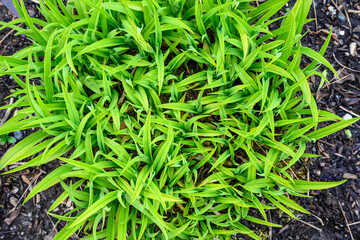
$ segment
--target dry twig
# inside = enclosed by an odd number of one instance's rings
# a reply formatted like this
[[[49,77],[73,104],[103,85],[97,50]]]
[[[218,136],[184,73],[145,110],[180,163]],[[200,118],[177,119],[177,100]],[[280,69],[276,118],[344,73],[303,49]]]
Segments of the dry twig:
[[[30,183],[21,196],[16,204],[13,209],[8,212],[7,215],[14,211],[19,204],[22,199],[25,195],[28,190],[29,190],[32,185],[32,183],[36,181],[40,176],[42,174],[41,172],[36,175],[35,176],[31,181]]]
[[[325,84],[322,88],[324,88],[332,84],[343,81],[344,80],[348,77],[352,75],[353,74],[349,74],[341,78],[334,81],[330,81],[330,82]]]
[[[360,224],[360,221],[356,222],[348,224],[350,226],[351,226],[355,225]]]
[[[272,240],[272,233],[273,235],[272,230],[272,226],[269,226],[269,237],[268,235],[269,239],[270,240]],[[268,211],[268,217],[270,222],[272,222],[271,215],[271,211]]]
[[[316,9],[315,2],[316,1],[312,0],[313,9],[314,11],[315,19],[316,31],[318,32],[319,31],[318,28],[317,14]]]
[[[347,219],[346,216],[345,212],[344,212],[340,202],[339,200],[338,203],[340,207],[340,208],[345,220],[345,222],[349,231],[351,239],[354,240],[354,238],[352,234],[352,232]]]
[[[337,9],[343,16],[347,16],[347,19],[350,29],[352,28],[351,22],[347,14],[344,14],[336,3],[332,0],[331,0],[334,5]]]
[[[315,229],[319,231],[320,232],[324,231],[323,230],[309,223],[299,219],[295,219],[298,221]]]
[[[12,33],[16,30],[14,29],[13,29],[7,33],[0,41],[0,46],[4,40]],[[18,25],[19,27],[22,26],[23,23],[22,23]]]
[[[336,62],[342,67],[351,71],[355,72],[360,73],[360,71],[353,69],[350,68],[342,64],[342,63],[338,61],[335,55],[335,53],[333,53],[333,56]]]
[[[322,226],[324,226],[324,224],[321,218],[313,214],[310,214],[319,220]]]
[[[360,14],[360,10],[353,10],[351,9],[347,11],[350,13]]]
[[[3,118],[0,123],[0,126],[2,126],[6,121],[10,115],[11,111],[7,110]],[[10,98],[9,105],[13,104],[14,99],[12,98]]]
[[[342,106],[340,106],[341,109],[349,113],[354,116],[359,117],[360,117],[360,115],[357,114],[352,111],[347,109]]]

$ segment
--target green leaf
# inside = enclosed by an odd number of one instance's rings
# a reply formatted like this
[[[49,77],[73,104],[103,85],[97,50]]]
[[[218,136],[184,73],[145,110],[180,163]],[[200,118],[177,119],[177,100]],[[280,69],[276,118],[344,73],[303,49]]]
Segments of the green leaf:
[[[88,218],[95,214],[96,213],[110,203],[116,199],[117,199],[117,191],[114,191],[107,194],[102,198],[97,201],[87,208],[81,215],[77,217],[75,221],[70,224],[67,228],[70,229],[83,223],[88,220]]]
[[[38,193],[47,189],[56,184],[60,181],[61,177],[62,176],[66,173],[72,172],[71,171],[72,169],[73,168],[68,165],[64,165],[59,167],[47,175],[41,182],[37,184],[25,199],[23,204],[24,204],[34,196]]]
[[[345,180],[337,182],[314,182],[299,180],[294,180],[295,185],[293,185],[294,189],[305,190],[315,190],[326,189],[330,188],[335,187],[342,184],[346,182],[348,180]]]
[[[350,120],[344,120],[330,125],[323,128],[317,130],[306,135],[305,136],[310,139],[320,139],[324,137],[328,136],[349,126],[360,120],[360,117],[356,117],[358,118],[348,119]]]

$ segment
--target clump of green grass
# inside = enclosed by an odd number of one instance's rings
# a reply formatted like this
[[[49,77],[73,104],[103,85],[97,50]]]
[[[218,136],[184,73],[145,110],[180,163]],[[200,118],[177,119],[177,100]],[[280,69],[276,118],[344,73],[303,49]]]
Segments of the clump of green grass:
[[[16,144],[0,161],[0,169],[31,156],[36,156],[10,173],[59,159],[63,164],[46,176],[27,197],[25,202],[41,191],[59,183],[65,190],[49,209],[49,214],[68,223],[54,239],[67,239],[76,231],[81,230],[90,235],[84,239],[223,239],[229,239],[234,234],[245,234],[255,239],[260,239],[242,223],[248,221],[275,227],[280,226],[267,221],[265,209],[279,209],[295,219],[294,211],[309,213],[288,196],[302,197],[308,190],[335,187],[343,182],[310,182],[293,179],[288,170],[303,157],[316,156],[305,152],[307,142],[314,141],[347,127],[359,119],[345,120],[333,114],[318,109],[307,80],[310,76],[315,75],[326,81],[326,72],[318,72],[321,63],[336,74],[332,66],[322,57],[330,41],[330,34],[319,53],[301,45],[302,32],[312,0],[299,0],[286,16],[275,17],[276,13],[286,4],[288,0],[269,0],[254,8],[254,1],[160,0],[125,1],[70,0],[65,4],[60,0],[44,0],[39,3],[44,20],[29,17],[22,1],[14,2],[22,18],[3,24],[0,29],[11,27],[32,39],[33,44],[10,57],[0,57],[0,75],[11,75],[21,88],[11,96],[19,98],[14,104],[2,108],[22,108],[0,128],[0,136],[18,130],[36,128],[40,129]],[[68,197],[77,207],[62,217],[50,212]],[[310,57],[314,61],[304,68],[300,66],[302,56]],[[257,209],[263,219],[248,215],[250,209]],[[318,129],[318,124],[325,121],[334,121],[330,126]],[[281,21],[281,28],[270,31],[269,25]],[[22,28],[16,25],[23,22],[29,28]],[[33,84],[40,77],[42,85]]]

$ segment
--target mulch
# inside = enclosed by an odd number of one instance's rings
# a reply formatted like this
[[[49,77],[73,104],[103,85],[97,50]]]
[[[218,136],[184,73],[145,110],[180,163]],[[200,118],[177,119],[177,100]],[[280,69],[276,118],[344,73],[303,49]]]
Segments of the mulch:
[[[338,187],[320,191],[312,191],[309,195],[313,198],[298,198],[297,202],[312,213],[311,215],[297,214],[299,220],[290,219],[287,215],[277,211],[268,212],[269,219],[276,223],[283,224],[282,228],[257,227],[256,232],[266,239],[275,240],[309,239],[318,240],[329,240],[336,239],[343,240],[360,239],[360,125],[357,123],[352,126],[308,146],[308,152],[322,155],[322,157],[304,160],[296,164],[294,172],[296,177],[317,181],[337,181],[348,179],[346,183]],[[355,0],[316,0],[309,17],[317,19],[307,25],[308,34],[302,39],[302,44],[315,50],[319,51],[332,25],[333,33],[332,40],[325,56],[339,73],[340,79],[336,78],[329,72],[329,84],[325,83],[317,93],[319,82],[317,78],[309,79],[320,109],[332,112],[339,116],[355,117],[360,114],[360,68],[359,53],[352,50],[360,48],[360,3]],[[55,232],[56,219],[49,216],[46,210],[61,192],[61,187],[56,186],[43,192],[25,204],[21,205],[29,190],[47,174],[57,167],[57,162],[36,168],[27,170],[12,174],[0,176],[0,239],[18,240],[23,239],[43,239],[50,240]],[[8,29],[0,31],[0,56],[9,56],[31,43],[21,35],[16,36]],[[9,103],[9,99],[4,98],[10,94],[10,90],[18,87],[10,77],[0,77],[0,102],[1,106]],[[13,20],[13,14],[0,4],[0,21],[7,22]],[[37,6],[30,1],[26,1],[27,7],[34,16],[38,16]],[[61,205],[56,213],[61,214],[74,207],[69,202]],[[12,145],[0,146],[0,155],[4,154]],[[0,111],[0,122],[5,116],[5,111]],[[304,64],[308,63],[309,59],[304,58]],[[289,7],[296,1],[290,1]],[[24,132],[25,136],[31,132]]]

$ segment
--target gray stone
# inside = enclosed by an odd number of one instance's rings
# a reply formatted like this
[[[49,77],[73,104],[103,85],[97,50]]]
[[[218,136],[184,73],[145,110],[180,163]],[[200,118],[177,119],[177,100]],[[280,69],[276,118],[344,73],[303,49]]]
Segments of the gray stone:
[[[0,0],[0,2],[1,2],[9,9],[11,13],[17,17],[20,17],[20,15],[17,10],[12,0]]]
[[[34,12],[36,11],[34,11],[30,9],[29,8],[28,13],[30,17],[34,17],[36,13]]]
[[[22,226],[24,226],[26,227],[32,225],[32,223],[28,221],[23,221],[21,222]]]
[[[339,20],[343,22],[347,21],[346,20],[345,16],[341,13],[339,13],[338,16]]]
[[[344,120],[349,120],[353,118],[352,115],[348,114],[347,112],[343,117]]]
[[[24,139],[23,138],[23,132],[21,131],[15,131],[14,133],[14,137],[18,140]]]

